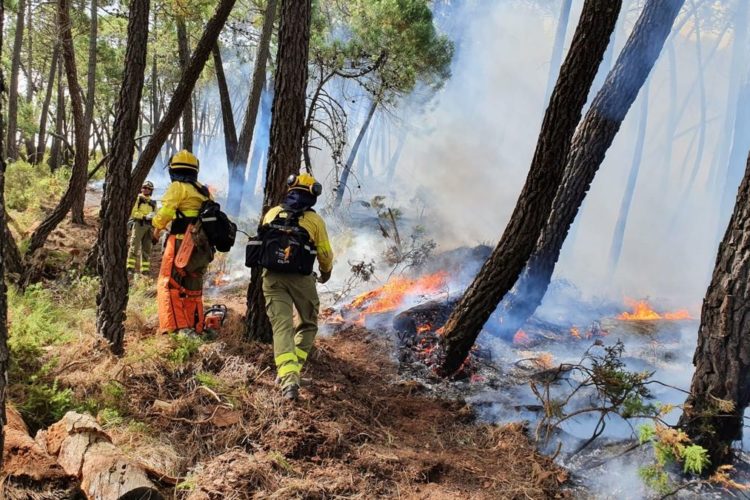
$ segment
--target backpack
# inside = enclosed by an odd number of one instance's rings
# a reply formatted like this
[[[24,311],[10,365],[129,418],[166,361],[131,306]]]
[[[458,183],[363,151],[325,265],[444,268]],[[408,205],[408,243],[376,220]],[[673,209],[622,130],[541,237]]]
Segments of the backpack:
[[[271,223],[263,226],[256,237],[250,239],[246,248],[246,267],[253,267],[259,266],[280,273],[308,275],[312,274],[317,254],[315,246],[306,230],[299,225],[299,219],[302,213],[283,209]],[[288,214],[286,218],[280,217],[284,213]]]
[[[197,217],[206,236],[210,245],[220,252],[228,252],[235,243],[237,227],[221,209],[220,204],[210,199],[208,189],[204,186],[195,183],[191,183],[200,193],[208,198],[201,206]]]

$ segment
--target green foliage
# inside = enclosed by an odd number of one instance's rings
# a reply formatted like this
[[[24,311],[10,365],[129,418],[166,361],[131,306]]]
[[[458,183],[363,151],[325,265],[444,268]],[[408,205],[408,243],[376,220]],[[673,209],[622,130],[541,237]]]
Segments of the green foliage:
[[[124,424],[124,419],[121,415],[118,410],[110,408],[105,408],[98,412],[97,419],[105,428],[110,427],[118,426]]]
[[[182,334],[175,334],[171,335],[174,346],[173,351],[168,355],[168,359],[172,362],[178,365],[182,365],[188,362],[192,356],[196,353],[203,342],[200,338]]]
[[[683,470],[685,473],[696,474],[702,474],[710,462],[707,450],[701,446],[693,444],[685,447],[683,450],[682,456],[683,464]]]
[[[643,425],[638,428],[638,433],[639,443],[642,444],[653,440],[656,434],[655,426],[651,425]]]
[[[5,192],[6,205],[10,211],[23,212],[30,211],[35,218],[43,205],[54,205],[62,195],[67,186],[70,172],[65,169],[60,169],[54,173],[50,173],[49,169],[44,166],[35,166],[23,161],[16,161],[8,165],[6,173]]]
[[[223,385],[222,381],[215,375],[208,372],[201,371],[195,374],[195,380],[200,384],[211,389],[217,389]]]
[[[48,426],[63,417],[66,412],[75,408],[72,389],[66,388],[60,388],[56,380],[49,384],[42,377],[34,375],[29,378],[24,391],[24,399],[17,402],[17,407],[32,430]]]
[[[641,467],[639,470],[639,475],[647,486],[660,494],[664,495],[673,490],[672,484],[667,473],[661,468],[655,465]]]

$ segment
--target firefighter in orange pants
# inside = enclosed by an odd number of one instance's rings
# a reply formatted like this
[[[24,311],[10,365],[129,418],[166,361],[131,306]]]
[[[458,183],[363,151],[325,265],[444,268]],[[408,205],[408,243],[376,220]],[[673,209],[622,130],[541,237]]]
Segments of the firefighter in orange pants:
[[[202,297],[203,279],[209,264],[213,259],[213,250],[203,232],[195,229],[200,207],[210,196],[208,189],[197,181],[200,161],[191,153],[183,149],[170,159],[169,170],[171,183],[162,198],[162,206],[153,219],[154,238],[158,238],[161,231],[171,222],[170,231],[165,246],[157,286],[157,296],[159,319],[159,332],[164,333],[179,332],[192,335],[203,331],[204,310]]]

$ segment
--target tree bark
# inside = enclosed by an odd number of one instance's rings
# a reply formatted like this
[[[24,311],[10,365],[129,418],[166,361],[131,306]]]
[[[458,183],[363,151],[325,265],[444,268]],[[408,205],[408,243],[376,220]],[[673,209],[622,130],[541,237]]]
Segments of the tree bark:
[[[304,131],[308,69],[308,58],[311,20],[311,0],[282,0],[281,9],[281,21],[278,38],[279,42],[270,139],[270,149],[261,218],[271,208],[281,203],[286,193],[286,181],[289,175],[299,172]],[[261,284],[260,268],[253,268],[247,295],[246,333],[250,339],[270,342],[272,335],[271,326],[266,313]]]
[[[446,356],[442,365],[443,372],[450,374],[459,369],[485,323],[503,297],[511,288],[520,274],[549,215],[552,202],[561,180],[566,158],[589,91],[617,20],[621,1],[586,0],[577,28],[544,117],[536,149],[526,181],[513,213],[499,243],[455,308],[445,326],[444,347]]]
[[[84,119],[86,137],[90,137],[93,118],[95,100],[96,84],[96,60],[98,29],[98,4],[97,0],[91,0],[90,7],[90,24],[89,37],[88,60],[87,88]]]
[[[8,242],[13,240],[12,236],[8,238],[4,236],[0,241],[0,454],[4,448],[5,433],[4,428],[7,421],[6,414],[6,398],[9,361],[9,352],[7,342],[8,337],[7,326],[7,296],[5,276],[6,248]],[[4,196],[6,161],[2,141],[3,135],[3,116],[2,109],[3,99],[0,98],[0,223],[2,224],[4,233],[9,233],[6,220]],[[4,2],[0,2],[0,57],[2,54],[4,26]],[[0,66],[0,97],[6,91],[3,73]],[[0,469],[3,469],[2,457],[0,456]]]
[[[193,108],[192,89],[185,103],[182,115],[182,148],[192,152],[194,135],[193,128]],[[190,57],[190,52],[185,19],[181,15],[176,18],[179,57],[179,61],[181,68],[186,68]]]
[[[151,84],[151,91],[152,121],[151,132],[153,133],[160,121],[160,107],[158,83],[157,51],[154,49],[152,59]],[[155,48],[158,41],[157,36],[158,31],[157,26],[157,12],[153,11],[153,22],[154,28],[153,33],[154,37],[153,44]]]
[[[135,199],[137,192],[146,178],[158,154],[181,115],[186,102],[190,97],[196,82],[200,75],[226,21],[234,5],[237,0],[221,0],[217,6],[213,16],[207,23],[203,33],[174,91],[165,113],[140,155],[134,168],[130,186],[131,199]]]
[[[224,140],[230,180],[229,184],[230,188],[232,184],[232,174],[236,164],[237,140],[237,135],[233,111],[226,78],[224,72],[220,49],[217,42],[212,51],[220,99],[220,103],[224,133]]]
[[[567,160],[562,182],[553,202],[549,218],[528,262],[525,275],[520,279],[510,305],[503,313],[502,334],[508,334],[528,319],[540,304],[549,285],[553,271],[569,229],[612,142],[617,133],[626,114],[647,78],[656,61],[684,0],[648,0],[620,56],[575,134]]]
[[[228,191],[227,208],[230,215],[239,216],[251,147],[262,95],[266,79],[266,68],[270,50],[270,45],[277,7],[277,0],[268,0],[266,7],[261,35],[256,52],[250,92],[238,141],[234,164],[230,169],[230,179]]]
[[[747,334],[750,330],[750,261],[747,257],[750,253],[750,158],[748,158],[744,176],[740,186],[733,214],[719,248],[712,279],[704,299],[696,349],[693,361],[695,368],[690,390],[679,425],[684,428],[693,441],[709,450],[711,470],[732,460],[731,442],[741,438],[743,429],[743,414],[750,401],[750,345],[747,341]]]
[[[101,215],[99,266],[103,271],[98,299],[97,328],[100,334],[109,341],[112,352],[118,355],[123,353],[125,311],[127,306],[129,287],[126,268],[127,248],[127,223],[133,203],[130,193],[130,180],[136,133],[141,110],[141,102],[146,66],[148,31],[142,28],[148,23],[150,0],[131,0],[130,7],[124,75],[120,90],[114,126],[115,134],[111,149],[111,159],[106,173]]]
[[[368,129],[380,101],[381,94],[379,91],[372,101],[364,122],[353,145],[343,169],[338,183],[336,189],[336,196],[334,204],[334,208],[338,208],[342,203],[348,180],[349,175],[364,137]]]
[[[646,84],[641,103],[641,113],[637,136],[629,175],[623,196],[617,221],[615,226],[609,258],[609,275],[611,279],[617,268],[621,254],[627,221],[642,160],[646,129],[648,121],[649,99],[649,85]]]
[[[552,54],[550,62],[550,69],[548,75],[547,89],[545,93],[545,104],[547,104],[558,77],[562,60],[565,38],[571,10],[572,0],[563,0],[558,20]]]
[[[57,96],[55,116],[55,135],[52,142],[48,164],[50,168],[53,172],[59,168],[61,164],[61,158],[62,142],[60,137],[63,133],[65,106],[65,99],[63,81],[63,65],[62,58],[58,56],[57,79]]]
[[[27,70],[26,101],[30,106],[33,105],[33,97],[35,90],[32,71],[33,67],[33,37],[34,33],[33,28],[33,0],[28,0],[27,7],[27,17],[25,29],[26,33],[27,49]],[[35,152],[34,136],[32,132],[31,136],[24,136],[24,140],[28,159],[30,159]]]
[[[59,44],[55,43],[53,50],[48,78],[47,88],[46,89],[41,111],[39,128],[37,146],[35,154],[30,159],[31,163],[37,165],[42,162],[46,149],[46,133],[49,111],[55,80],[55,76],[58,64],[60,50],[59,49]]]
[[[9,160],[14,161],[18,159],[18,148],[16,140],[17,128],[18,100],[19,93],[18,90],[19,76],[25,19],[25,10],[26,0],[18,0],[17,6],[15,35],[11,60],[11,70],[8,94],[8,118],[6,144],[7,156]]]
[[[32,234],[26,256],[30,257],[33,253],[44,245],[48,236],[64,218],[74,204],[76,198],[85,195],[85,189],[87,177],[88,149],[88,139],[84,129],[82,93],[78,82],[69,12],[69,0],[58,0],[58,24],[61,30],[61,41],[62,57],[66,71],[67,79],[73,114],[75,142],[75,157],[70,182],[68,188],[55,209],[38,227]],[[82,219],[78,220],[74,217],[73,223],[83,223]]]

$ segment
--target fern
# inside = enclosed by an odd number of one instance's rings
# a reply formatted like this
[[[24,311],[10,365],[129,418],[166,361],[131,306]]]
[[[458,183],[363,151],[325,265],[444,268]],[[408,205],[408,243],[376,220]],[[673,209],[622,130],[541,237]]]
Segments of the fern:
[[[711,463],[706,449],[699,445],[692,444],[684,448],[682,453],[683,467],[684,472],[698,475],[702,473],[705,468]]]

